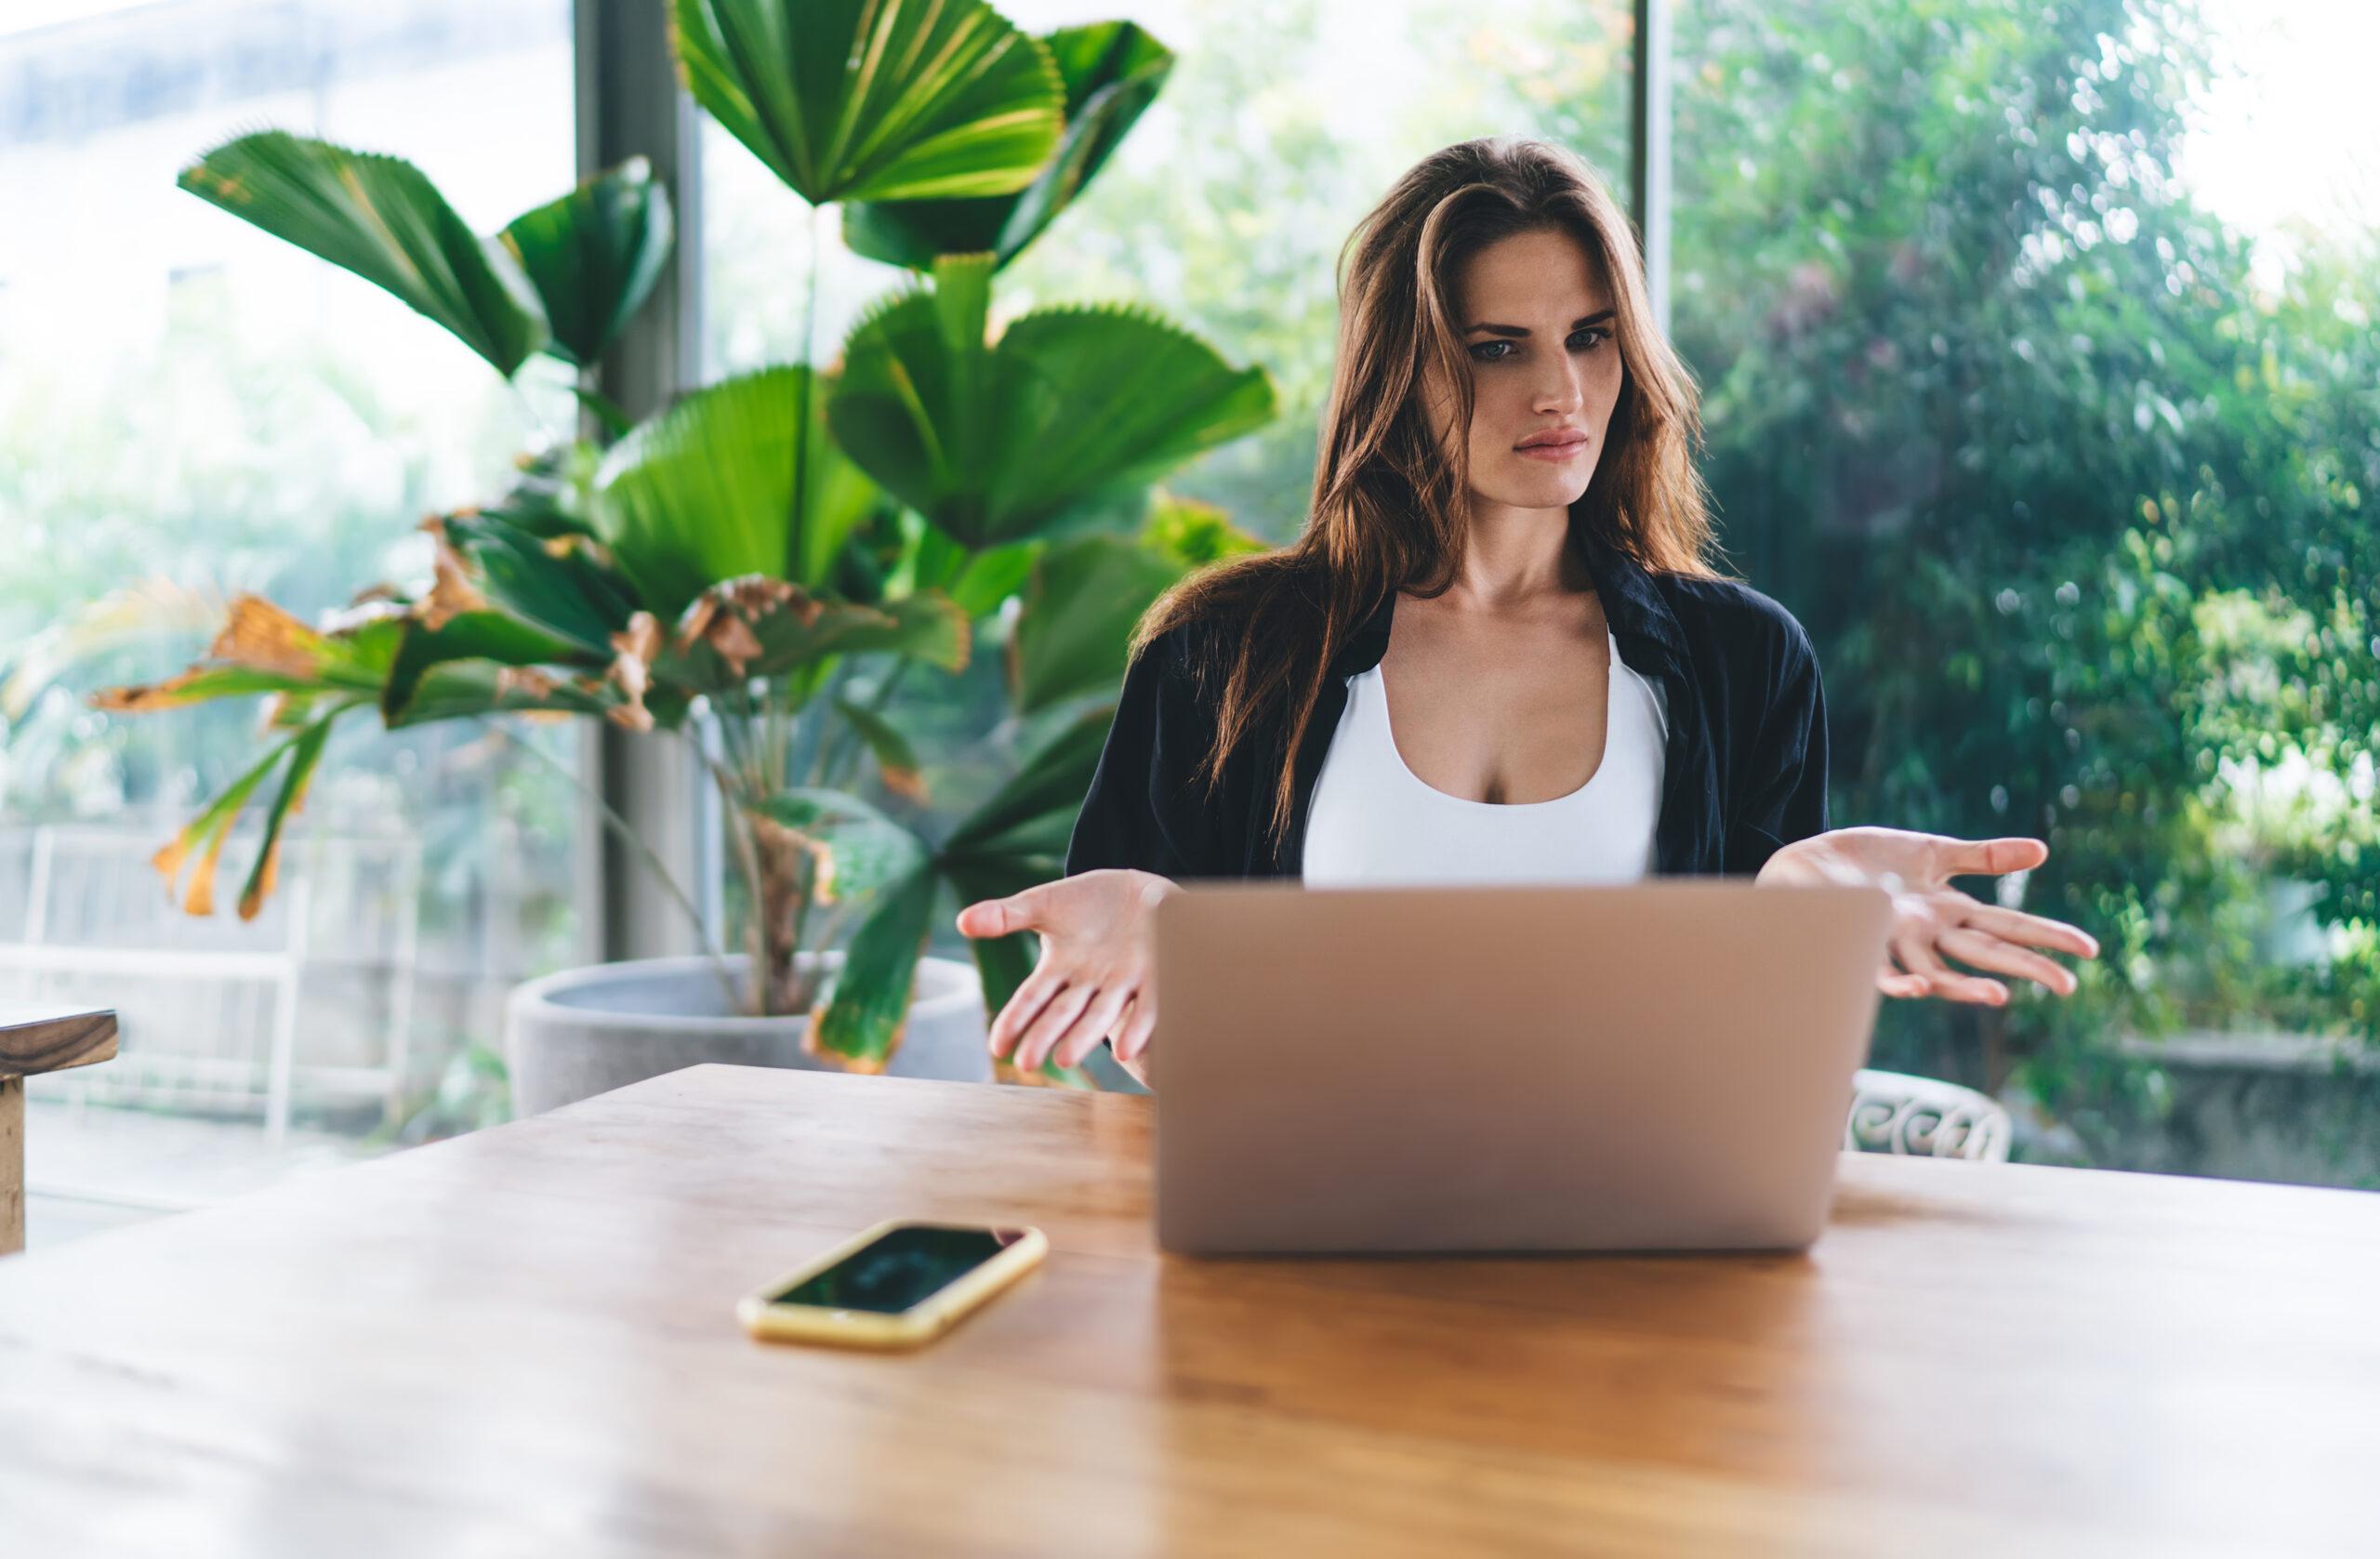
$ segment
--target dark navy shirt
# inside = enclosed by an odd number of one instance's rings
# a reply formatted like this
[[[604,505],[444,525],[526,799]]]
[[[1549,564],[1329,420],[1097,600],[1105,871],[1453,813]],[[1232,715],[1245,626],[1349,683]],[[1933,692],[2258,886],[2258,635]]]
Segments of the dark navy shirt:
[[[1828,829],[1826,716],[1818,665],[1803,626],[1774,599],[1738,582],[1646,570],[1620,549],[1590,536],[1582,548],[1623,662],[1665,691],[1668,736],[1653,868],[1658,875],[1753,875],[1781,845]],[[1129,669],[1110,732],[1070,839],[1065,872],[1131,866],[1176,879],[1300,876],[1308,804],[1346,700],[1345,679],[1378,665],[1388,643],[1396,594],[1391,591],[1334,658],[1295,760],[1295,799],[1288,833],[1276,845],[1268,829],[1288,720],[1278,712],[1250,726],[1212,792],[1195,775],[1212,743],[1214,694],[1199,674],[1218,624],[1184,624],[1149,641]]]

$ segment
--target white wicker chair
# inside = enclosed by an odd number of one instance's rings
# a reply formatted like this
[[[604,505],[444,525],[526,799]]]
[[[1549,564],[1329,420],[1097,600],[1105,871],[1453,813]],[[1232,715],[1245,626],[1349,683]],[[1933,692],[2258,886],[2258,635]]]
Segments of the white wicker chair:
[[[2007,1159],[2012,1137],[2011,1117],[1999,1103],[1981,1092],[1937,1079],[1863,1068],[1856,1074],[1854,1098],[1846,1122],[1844,1145],[1845,1150],[1998,1161]]]

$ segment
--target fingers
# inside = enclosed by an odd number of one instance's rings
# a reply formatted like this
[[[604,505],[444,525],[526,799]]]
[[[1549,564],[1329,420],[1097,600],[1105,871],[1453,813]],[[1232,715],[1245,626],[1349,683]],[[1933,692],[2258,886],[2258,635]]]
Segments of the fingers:
[[[1013,928],[1010,923],[1011,916],[1020,914],[1010,899],[993,899],[980,902],[965,906],[959,914],[955,924],[961,934],[972,938],[994,938],[1009,934]]]
[[[1904,924],[1896,928],[1889,942],[1890,949],[1910,974],[1924,977],[1932,992],[1949,998],[1997,1006],[2004,1004],[2008,997],[2004,986],[1992,980],[1961,974],[1945,964],[1932,952],[1930,929]]]
[[[2027,978],[2060,995],[2071,994],[2078,983],[2070,971],[2043,956],[1970,929],[1954,928],[1942,932],[1935,944],[1940,951],[1977,968]]]
[[[1979,905],[1965,917],[1967,926],[1990,932],[2004,941],[2029,944],[2085,958],[2096,958],[2099,950],[2097,943],[2086,932],[2067,923],[2016,910]]]
[[[1145,989],[1136,997],[1115,1037],[1115,1050],[1120,1062],[1136,1062],[1148,1046],[1157,1019],[1157,1004]]]
[[[1123,1009],[1133,997],[1132,990],[1119,982],[1104,988],[1080,1017],[1054,1042],[1051,1052],[1062,1066],[1079,1066],[1087,1054],[1113,1033]]]
[[[2016,837],[1979,840],[1957,840],[1943,852],[1943,865],[1946,875],[1999,875],[2037,866],[2047,859],[2048,850],[2044,841],[2030,838]]]
[[[1881,966],[1876,981],[1877,986],[1885,995],[1898,997],[1911,998],[1922,997],[1929,994],[1930,986],[1923,976],[1904,973],[1888,959]]]
[[[1050,999],[1065,987],[1065,980],[1045,966],[1028,975],[996,1016],[987,1034],[987,1048],[995,1058],[1009,1058],[1024,1030],[1037,1019]]]
[[[1038,1070],[1057,1041],[1102,992],[1098,982],[1085,980],[1070,985],[1056,995],[1024,1030],[1015,1046],[1011,1063],[1027,1073]]]
[[[1027,930],[1042,930],[1042,916],[1047,896],[1045,884],[1004,898],[982,901],[963,908],[957,918],[957,929],[969,938],[995,938]]]

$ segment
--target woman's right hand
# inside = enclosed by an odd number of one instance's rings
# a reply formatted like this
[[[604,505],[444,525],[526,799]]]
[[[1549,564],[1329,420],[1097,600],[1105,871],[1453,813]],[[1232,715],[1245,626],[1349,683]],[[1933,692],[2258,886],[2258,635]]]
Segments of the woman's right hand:
[[[1111,1034],[1117,1057],[1135,1077],[1146,1082],[1144,1059],[1156,1021],[1152,911],[1177,886],[1166,878],[1134,869],[1099,869],[1046,883],[1011,896],[970,905],[958,916],[958,930],[971,938],[997,937],[1032,930],[1042,937],[1038,965],[994,1019],[988,1036],[989,1051],[1030,1074],[1053,1054],[1061,1065],[1074,1066]]]

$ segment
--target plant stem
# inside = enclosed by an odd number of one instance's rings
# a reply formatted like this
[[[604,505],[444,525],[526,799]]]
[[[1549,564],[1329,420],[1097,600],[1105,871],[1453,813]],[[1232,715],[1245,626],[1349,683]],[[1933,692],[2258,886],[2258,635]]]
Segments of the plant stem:
[[[789,746],[793,734],[793,716],[786,707],[783,679],[774,679],[766,684],[762,696],[764,740],[769,760],[769,786],[771,795],[784,789],[789,772]]]
[[[825,682],[814,691],[806,707],[815,714],[807,727],[795,730],[787,745],[788,770],[803,772],[809,776],[807,783],[816,785],[826,745],[832,738],[835,727],[828,715],[849,676],[851,661],[848,657],[838,657]],[[806,746],[806,765],[802,759]]]
[[[823,739],[813,783],[844,789],[853,782],[848,771],[865,745],[846,720],[841,732],[848,739],[836,743],[831,761]],[[901,655],[871,692],[866,706],[872,712],[880,713],[915,661],[912,656]]]
[[[736,800],[722,774],[720,781],[729,807],[731,834],[737,846],[747,882],[747,941],[751,971],[747,1007],[752,1016],[765,1015],[770,979],[766,920],[769,905],[751,816]]]
[[[630,825],[569,766],[486,717],[476,717],[478,724],[550,766],[596,808],[606,827],[633,850],[666,892],[685,915],[704,953],[710,958],[732,1009],[737,1005],[738,997],[723,952],[713,940],[701,914],[664,865]]]
[[[824,206],[812,205],[807,224],[809,255],[803,331],[801,393],[798,408],[792,487],[787,529],[787,552],[781,571],[785,578],[806,588],[811,582],[802,567],[807,548],[805,525],[813,464],[809,447],[820,370],[816,359],[816,338],[821,293],[821,231],[824,224]]]
[[[709,700],[730,760],[741,781],[740,785],[714,766],[724,794],[733,801],[737,795],[753,796],[766,793],[761,788],[762,776],[757,769],[753,756],[747,698],[730,689]]]
[[[824,205],[813,205],[809,214],[808,227],[809,255],[804,334],[803,363],[816,371],[815,343],[821,285],[821,231],[824,225]]]

